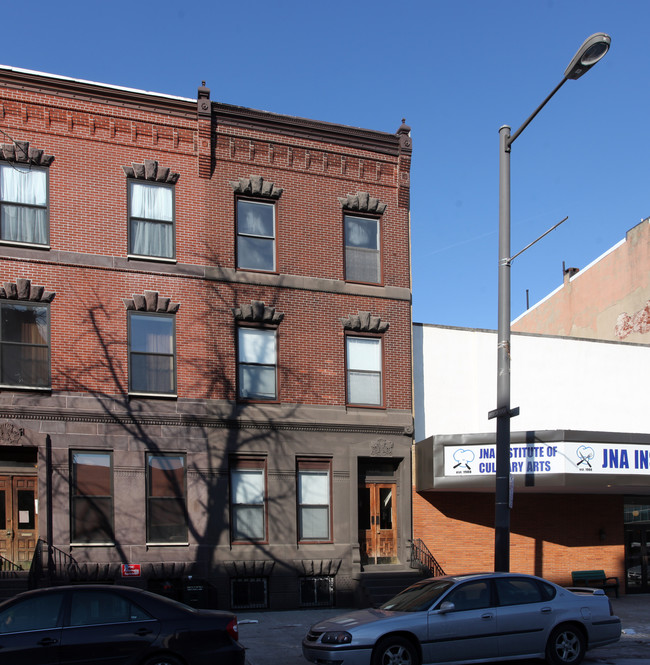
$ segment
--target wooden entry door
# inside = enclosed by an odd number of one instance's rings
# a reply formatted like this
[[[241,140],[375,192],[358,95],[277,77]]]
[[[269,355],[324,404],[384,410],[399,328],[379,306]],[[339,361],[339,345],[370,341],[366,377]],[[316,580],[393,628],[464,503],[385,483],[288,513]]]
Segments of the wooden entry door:
[[[0,555],[27,570],[29,569],[38,537],[37,488],[37,478],[33,476],[0,476]]]
[[[395,505],[396,491],[396,483],[366,483],[359,486],[359,538],[362,564],[384,564],[397,562],[397,530]]]

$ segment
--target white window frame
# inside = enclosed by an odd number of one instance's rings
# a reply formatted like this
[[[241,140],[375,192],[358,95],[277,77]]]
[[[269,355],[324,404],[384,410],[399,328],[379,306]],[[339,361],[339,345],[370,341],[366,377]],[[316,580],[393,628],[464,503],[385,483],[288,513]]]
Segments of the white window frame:
[[[129,387],[129,394],[138,395],[147,395],[176,396],[177,386],[176,347],[176,333],[175,316],[172,314],[164,314],[151,312],[131,311],[128,314]],[[135,337],[133,330],[133,320],[139,318],[153,318],[155,317],[171,321],[171,332],[169,336],[171,343],[171,352],[164,352],[141,350],[140,348],[134,349]],[[145,390],[135,382],[134,356],[145,356],[151,358],[162,357],[171,358],[171,371],[172,375],[171,384],[168,390],[161,391],[157,390]]]
[[[359,215],[345,214],[344,219],[345,272],[345,277],[346,281],[371,284],[382,284],[381,240],[381,232],[380,219],[373,217],[364,217]],[[374,222],[376,233],[376,248],[368,248],[350,243],[350,231],[348,227],[348,221],[353,222],[360,222],[365,225]],[[368,257],[372,256],[376,258],[376,278],[370,279],[364,279],[361,274],[354,274],[352,257],[356,254]]]
[[[140,180],[128,179],[127,183],[128,191],[128,255],[133,257],[142,258],[150,260],[175,261],[176,253],[175,185]],[[156,212],[151,209],[134,211],[134,189],[138,187],[160,192],[169,191],[171,198],[171,213],[156,216]],[[150,224],[161,236],[169,232],[171,236],[169,251],[145,251],[146,247],[139,251],[142,248],[135,246],[139,241],[134,226],[141,223],[144,229]],[[135,212],[141,213],[136,216]]]
[[[313,461],[299,460],[297,474],[298,542],[315,542],[319,543],[332,542],[332,516],[331,503],[332,499],[331,482],[331,463],[327,461]],[[314,511],[321,512],[326,511],[326,533],[316,533],[307,526],[309,513]],[[317,480],[314,486],[310,486],[309,480]]]
[[[4,162],[0,166],[0,242],[7,244],[15,244],[49,248],[49,168]],[[42,222],[43,228],[39,231],[35,219],[27,220],[28,234],[23,228],[22,233],[32,238],[6,237],[6,226],[9,222],[5,219],[8,208],[15,208],[18,215],[27,214],[31,209],[36,217],[40,211],[44,217]],[[29,192],[29,180],[37,174],[43,174],[45,179],[44,201],[35,200],[36,192]],[[15,178],[14,184],[16,185],[20,179],[24,179],[16,195],[8,191],[10,186],[8,179]]]
[[[347,403],[352,405],[369,406],[382,406],[384,390],[383,381],[383,339],[379,337],[346,335],[346,389]],[[376,399],[360,399],[362,390],[358,387],[361,382],[368,383],[374,379],[378,382]],[[368,349],[362,353],[355,353],[355,346],[360,352],[364,346]],[[372,351],[371,347],[376,347],[376,353]]]
[[[237,268],[241,270],[248,270],[264,272],[276,272],[277,260],[277,252],[276,239],[277,235],[276,226],[276,207],[275,203],[263,201],[238,198],[236,201],[236,242]],[[258,233],[254,233],[251,229],[245,229],[243,221],[241,219],[244,213],[243,208],[247,206],[258,207],[271,210],[272,214],[272,234],[264,233],[262,228]],[[270,244],[272,248],[272,266],[247,265],[244,263],[243,257],[245,253],[243,249],[246,244],[263,246]]]
[[[278,397],[278,350],[277,329],[245,326],[239,326],[237,330],[237,358],[238,398],[248,400],[276,401]],[[264,375],[269,376],[273,373],[273,395],[269,391],[257,390],[250,390],[251,379],[256,373],[260,376]]]
[[[14,389],[51,390],[51,335],[50,308],[48,304],[30,302],[19,300],[4,300],[0,301],[0,386],[10,387]],[[6,380],[4,363],[6,358],[15,357],[16,353],[20,353],[20,349],[29,347],[47,349],[47,372],[42,384],[31,384]],[[43,335],[46,341],[44,343],[9,340],[4,326],[5,316],[4,310],[17,310],[21,308],[27,310],[41,309],[44,313],[46,330]],[[11,354],[11,349],[15,350]]]
[[[261,459],[247,460],[239,459],[231,462],[230,475],[231,542],[236,543],[246,543],[253,542],[262,543],[268,541],[267,522],[267,477],[266,460]],[[245,522],[243,516],[246,513],[257,516],[258,521],[261,516],[261,529],[257,532],[245,532]]]

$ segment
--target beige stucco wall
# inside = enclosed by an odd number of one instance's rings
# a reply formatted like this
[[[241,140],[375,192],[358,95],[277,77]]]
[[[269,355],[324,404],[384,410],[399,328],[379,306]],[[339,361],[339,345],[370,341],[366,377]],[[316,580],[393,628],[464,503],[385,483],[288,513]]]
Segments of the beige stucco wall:
[[[571,277],[566,275],[563,285],[512,322],[513,331],[650,344],[650,218],[643,221],[626,234],[626,238],[588,266]]]

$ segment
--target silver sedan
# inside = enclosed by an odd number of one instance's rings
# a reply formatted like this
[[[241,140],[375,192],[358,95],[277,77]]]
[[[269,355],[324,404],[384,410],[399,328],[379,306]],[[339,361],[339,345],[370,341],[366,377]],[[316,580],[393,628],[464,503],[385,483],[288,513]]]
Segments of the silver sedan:
[[[621,635],[621,620],[614,615],[608,598],[601,589],[567,589],[535,576],[511,573],[486,573],[430,578],[414,584],[377,609],[355,611],[313,625],[302,642],[303,655],[308,661],[323,665],[415,665],[501,661],[544,657],[551,665],[579,665],[587,649],[615,643]]]

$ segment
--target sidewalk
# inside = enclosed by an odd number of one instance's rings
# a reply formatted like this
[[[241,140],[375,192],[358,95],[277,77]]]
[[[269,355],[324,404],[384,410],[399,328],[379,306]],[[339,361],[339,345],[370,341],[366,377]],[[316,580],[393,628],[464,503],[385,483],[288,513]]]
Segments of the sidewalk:
[[[246,665],[308,665],[302,655],[301,643],[304,636],[311,625],[325,618],[336,616],[347,611],[343,608],[320,608],[286,611],[238,612],[240,641],[247,649]],[[611,599],[614,612],[621,618],[623,631],[620,641],[616,644],[589,651],[585,659],[587,665],[650,665],[650,595],[637,595]]]

